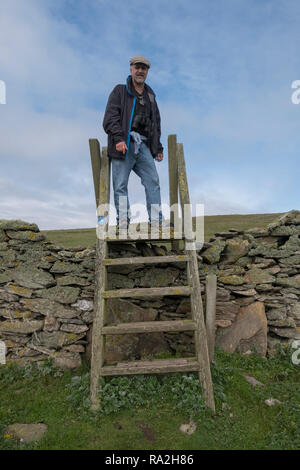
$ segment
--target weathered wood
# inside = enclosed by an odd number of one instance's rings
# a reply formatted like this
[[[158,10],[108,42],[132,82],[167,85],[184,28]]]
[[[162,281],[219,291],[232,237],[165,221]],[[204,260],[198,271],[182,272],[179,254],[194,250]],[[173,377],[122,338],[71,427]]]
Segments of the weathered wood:
[[[101,368],[104,362],[104,338],[102,334],[102,330],[104,322],[104,318],[106,301],[102,294],[106,287],[107,283],[107,278],[106,269],[101,262],[107,257],[107,245],[104,241],[97,239],[96,246],[95,271],[95,287],[94,310],[94,316],[92,334],[91,363],[90,397],[91,403],[91,409],[96,410],[100,407],[100,404],[98,390],[98,384]]]
[[[196,327],[195,323],[191,320],[175,320],[173,321],[157,321],[139,322],[123,323],[113,326],[110,325],[103,327],[102,332],[103,335],[117,335],[133,333],[135,334],[138,333],[162,332],[175,331],[194,331]]]
[[[121,258],[109,259],[105,259],[103,262],[104,265],[109,266],[123,265],[142,264],[150,264],[163,263],[184,262],[188,260],[188,255],[167,255],[165,256],[143,257]]]
[[[193,290],[191,297],[191,303],[192,317],[198,326],[195,332],[195,342],[199,367],[199,377],[207,404],[215,412],[214,394],[210,366],[206,330],[204,319],[203,307],[201,295],[201,287],[200,285],[196,250],[190,250],[190,261],[189,266],[191,277],[191,283]]]
[[[177,135],[168,135],[168,158],[169,180],[169,202],[171,207],[174,204],[178,204],[178,178],[177,155]],[[174,213],[170,213],[170,222],[174,223]],[[178,215],[178,210],[177,213]]]
[[[99,204],[100,177],[101,160],[100,157],[100,145],[98,140],[96,139],[89,139],[89,143],[91,160],[92,171],[93,177],[96,205],[97,208]]]
[[[123,289],[109,290],[102,292],[102,297],[107,299],[110,298],[121,298],[130,297],[134,298],[149,297],[157,297],[170,295],[170,296],[174,295],[178,295],[187,296],[191,294],[191,286],[177,286],[175,287],[168,287],[146,288]]]
[[[100,371],[104,362],[104,338],[102,331],[104,320],[106,301],[102,294],[107,286],[107,277],[106,268],[103,264],[103,260],[107,258],[108,250],[106,241],[104,240],[104,236],[107,231],[108,225],[108,214],[107,205],[109,204],[110,188],[110,168],[109,161],[107,157],[107,150],[105,146],[102,151],[101,162],[100,166],[101,168],[99,180],[99,196],[97,208],[98,222],[100,217],[105,217],[105,222],[97,226],[96,258],[95,259],[95,284],[94,315],[92,337],[91,370],[90,391],[91,409],[96,410],[100,407],[98,388],[98,384],[100,375]]]
[[[206,326],[208,347],[210,362],[212,362],[214,358],[215,341],[216,315],[216,296],[217,282],[217,278],[215,274],[211,274],[206,277]]]
[[[195,242],[186,241],[186,250],[190,258],[188,265],[192,289],[191,301],[192,317],[197,326],[195,333],[195,343],[199,368],[199,377],[207,404],[215,412],[215,406],[213,388],[210,366],[206,330],[201,293],[201,288],[199,276],[197,256],[195,246]],[[177,145],[179,185],[179,189],[182,213],[191,218],[190,201],[186,171],[183,148],[182,144]],[[191,233],[187,232],[184,236],[191,241],[192,238]],[[184,225],[185,230],[188,223],[188,220]],[[186,204],[187,211],[183,210]]]
[[[177,151],[177,135],[168,135],[168,158],[169,180],[169,204],[172,209],[170,212],[170,223],[175,225],[174,226],[176,230],[179,224],[178,197],[178,174]],[[172,241],[172,249],[176,251],[179,249],[179,241]]]
[[[192,214],[189,194],[188,185],[184,155],[183,144],[178,142],[177,147],[178,173],[179,192],[182,215],[183,234],[186,239],[193,240],[192,227]]]
[[[121,363],[116,366],[104,366],[101,370],[101,375],[104,376],[122,375],[149,374],[155,374],[175,372],[185,372],[196,371],[199,367],[198,362],[194,359],[170,359],[168,360],[142,361],[129,362],[127,363]]]
[[[98,239],[105,240],[108,232],[109,218],[110,187],[110,161],[107,155],[107,147],[103,147],[102,151],[101,160],[101,167],[99,183],[99,204],[97,207],[97,214],[98,220],[97,231],[97,235]]]

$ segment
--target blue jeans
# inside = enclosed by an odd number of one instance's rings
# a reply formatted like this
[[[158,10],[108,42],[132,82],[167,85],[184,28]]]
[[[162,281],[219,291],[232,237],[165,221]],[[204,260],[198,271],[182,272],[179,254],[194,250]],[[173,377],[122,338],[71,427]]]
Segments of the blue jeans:
[[[114,201],[117,213],[117,223],[122,225],[130,222],[130,206],[128,196],[128,179],[132,169],[140,178],[145,190],[147,209],[149,221],[156,222],[162,221],[161,200],[159,178],[154,159],[149,149],[144,142],[142,142],[138,153],[134,155],[134,146],[132,141],[130,145],[126,159],[120,159],[112,158],[111,162],[114,197]]]

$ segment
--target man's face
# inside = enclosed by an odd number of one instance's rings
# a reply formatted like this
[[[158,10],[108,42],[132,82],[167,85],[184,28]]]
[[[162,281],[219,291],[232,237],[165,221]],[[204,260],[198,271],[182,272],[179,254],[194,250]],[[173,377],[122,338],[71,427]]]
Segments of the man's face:
[[[130,67],[131,75],[133,80],[136,84],[141,85],[145,82],[148,72],[148,68],[146,65],[137,63],[139,64],[135,64]]]

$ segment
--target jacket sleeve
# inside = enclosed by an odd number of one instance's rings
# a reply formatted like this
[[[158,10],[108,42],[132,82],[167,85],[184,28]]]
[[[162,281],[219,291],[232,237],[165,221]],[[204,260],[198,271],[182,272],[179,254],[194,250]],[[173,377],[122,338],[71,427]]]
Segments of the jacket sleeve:
[[[157,127],[158,145],[158,153],[163,153],[163,147],[160,140],[161,138],[161,121],[159,109],[155,100],[156,112]]]
[[[108,135],[112,135],[114,142],[117,143],[121,141],[125,141],[123,133],[121,126],[121,100],[120,87],[117,85],[113,90],[110,95],[107,104],[104,116],[103,122],[103,126],[104,130]]]

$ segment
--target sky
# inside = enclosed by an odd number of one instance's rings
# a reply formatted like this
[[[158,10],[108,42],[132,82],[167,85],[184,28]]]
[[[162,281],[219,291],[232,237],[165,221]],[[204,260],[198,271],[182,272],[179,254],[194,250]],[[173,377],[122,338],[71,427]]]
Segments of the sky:
[[[160,179],[163,204],[168,204],[168,134],[176,134],[178,142],[183,143],[191,201],[193,205],[204,204],[204,215],[272,213],[300,209],[300,158],[300,105],[293,99],[293,82],[300,79],[300,0],[141,0],[0,0],[0,80],[6,87],[5,104],[0,103],[0,219],[19,219],[37,223],[41,230],[95,227],[96,210],[88,139],[97,138],[102,146],[107,146],[107,137],[101,124],[109,94],[116,84],[125,82],[129,72],[129,59],[136,55],[143,55],[151,61],[147,82],[155,92],[161,116],[164,160],[156,164]],[[129,197],[131,204],[145,203],[144,190],[138,177],[132,172],[129,183]]]

